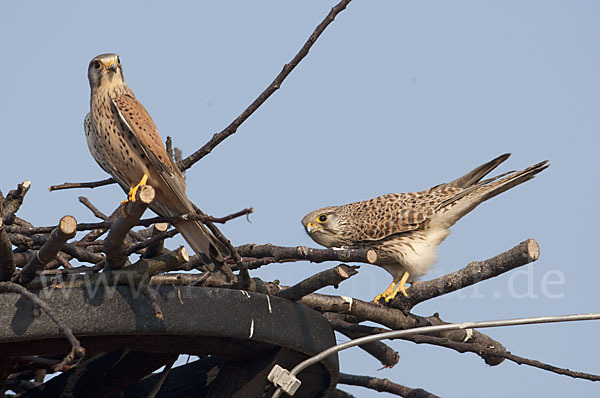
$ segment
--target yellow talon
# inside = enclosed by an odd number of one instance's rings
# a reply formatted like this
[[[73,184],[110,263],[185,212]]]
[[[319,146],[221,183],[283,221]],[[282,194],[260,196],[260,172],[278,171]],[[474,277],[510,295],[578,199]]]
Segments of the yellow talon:
[[[389,286],[386,290],[374,298],[373,302],[377,303],[381,298],[385,298],[390,294],[392,293],[397,283],[397,282],[394,278],[394,280]]]
[[[148,175],[146,174],[145,173],[137,185],[130,189],[129,193],[128,194],[128,201],[134,202],[137,191],[141,186],[146,185],[146,183],[148,179]]]
[[[386,303],[393,300],[399,291],[406,297],[408,297],[406,290],[406,283],[409,277],[408,272],[405,272],[399,280],[395,278],[388,288],[382,293],[377,296],[373,301],[373,302],[377,303],[381,298],[385,298]]]
[[[148,179],[148,175],[146,174],[145,173],[137,185],[130,189],[127,200],[121,202],[121,213],[124,218],[126,214],[125,210],[127,208],[126,207],[129,202],[135,202],[135,198],[137,191],[141,186],[146,185]]]
[[[402,277],[398,283],[398,284],[391,294],[385,298],[385,301],[388,302],[394,299],[398,292],[399,290],[405,297],[409,297],[408,296],[406,292],[406,283],[409,277],[409,276],[408,272],[405,272]]]

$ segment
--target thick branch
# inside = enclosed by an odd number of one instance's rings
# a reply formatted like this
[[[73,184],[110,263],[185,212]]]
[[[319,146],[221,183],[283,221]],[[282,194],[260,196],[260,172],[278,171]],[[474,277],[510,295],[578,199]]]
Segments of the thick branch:
[[[21,271],[19,274],[14,277],[13,281],[21,285],[25,285],[35,278],[36,272],[43,270],[46,264],[55,258],[56,254],[61,250],[67,241],[75,236],[77,223],[74,217],[70,216],[63,216],[60,221],[58,227],[54,229],[46,241],[37,253]]]
[[[181,246],[176,250],[172,252],[168,252],[159,256],[152,258],[144,258],[126,268],[127,272],[134,272],[147,275],[148,276],[152,276],[157,274],[171,271],[182,270],[182,266],[189,261],[189,255],[185,247]]]
[[[355,321],[369,320],[396,330],[409,329],[421,326],[437,325],[446,323],[435,315],[426,318],[411,314],[406,315],[403,311],[392,308],[347,297],[330,296],[313,293],[302,298],[300,302],[322,312],[331,312],[350,315],[356,317]],[[499,350],[505,350],[501,344],[483,333],[473,330],[454,330],[440,333],[438,336],[447,338],[454,341],[465,342],[483,347],[495,347]],[[480,355],[489,366],[497,365],[504,360],[495,355]]]
[[[131,228],[137,224],[140,218],[150,203],[154,200],[155,192],[151,186],[147,185],[142,185],[136,193],[135,201],[129,202],[125,214],[121,214],[118,218],[113,221],[109,232],[104,242],[106,257],[105,269],[118,269],[124,266],[126,259],[124,240]]]
[[[407,291],[408,297],[401,295],[397,295],[390,305],[395,308],[409,310],[417,304],[430,299],[436,297],[470,286],[479,282],[494,277],[518,267],[525,265],[537,260],[540,252],[539,247],[536,241],[532,239],[528,239],[511,249],[487,260],[481,261],[474,261],[470,263],[465,267],[457,271],[433,280],[422,282],[415,282]]]
[[[353,262],[360,262],[370,264],[374,264],[377,260],[377,254],[375,250],[371,249],[355,249],[347,250],[325,249],[316,249],[303,246],[289,247],[276,246],[268,244],[264,245],[246,244],[237,248],[241,256],[251,258],[264,259],[267,261],[261,262],[261,265],[278,262],[288,262],[300,260],[306,260],[317,263],[328,261]],[[250,269],[252,261],[248,261]]]
[[[355,375],[340,373],[338,383],[359,386],[382,392],[386,392],[403,397],[418,398],[439,398],[438,396],[430,393],[422,389],[414,389],[391,382],[387,379],[375,378],[375,377]]]
[[[232,123],[219,133],[214,134],[212,138],[202,147],[182,161],[179,165],[182,170],[186,170],[202,158],[208,154],[219,144],[227,138],[235,133],[240,125],[254,113],[281,85],[286,78],[308,53],[310,49],[319,37],[340,12],[344,10],[351,0],[343,0],[332,8],[323,21],[319,24],[300,50],[288,64],[284,65],[282,70],[273,81]]]
[[[333,268],[322,272],[321,272],[306,279],[286,289],[282,290],[277,293],[277,296],[291,300],[296,301],[307,295],[327,286],[335,286],[357,273],[358,266],[349,266],[345,264],[341,264]]]
[[[87,262],[92,264],[96,264],[104,259],[103,255],[91,252],[79,246],[72,244],[66,243],[61,250],[61,251],[82,262]]]

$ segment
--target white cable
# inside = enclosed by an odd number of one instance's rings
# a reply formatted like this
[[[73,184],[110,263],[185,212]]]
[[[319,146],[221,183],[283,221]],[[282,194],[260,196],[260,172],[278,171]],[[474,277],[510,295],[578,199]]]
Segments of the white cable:
[[[600,319],[600,313],[592,313],[588,314],[582,314],[558,316],[548,316],[489,321],[471,322],[420,327],[406,330],[394,330],[380,333],[359,338],[337,345],[331,347],[312,357],[300,363],[288,373],[294,377],[306,368],[321,361],[328,356],[351,347],[385,339],[391,339],[405,336],[413,334],[423,334],[453,330],[507,326],[549,323],[560,322],[564,322]],[[281,395],[282,389],[278,387],[271,398],[277,398]]]

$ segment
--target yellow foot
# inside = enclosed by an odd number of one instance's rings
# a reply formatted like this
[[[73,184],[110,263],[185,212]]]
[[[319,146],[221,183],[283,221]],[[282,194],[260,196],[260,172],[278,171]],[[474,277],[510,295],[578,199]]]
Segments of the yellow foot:
[[[148,175],[146,174],[145,173],[137,185],[130,189],[129,193],[128,194],[128,201],[134,202],[137,191],[141,186],[146,185],[146,183],[148,179]]]
[[[406,283],[409,277],[409,273],[405,272],[395,288],[394,289],[385,299],[386,302],[393,300],[399,291],[406,297],[408,297],[407,293],[406,292]]]
[[[406,286],[403,284],[398,284],[398,285],[391,294],[386,297],[385,296],[385,301],[388,302],[394,299],[399,291],[406,297],[408,297],[407,293],[406,292]]]
[[[374,303],[378,303],[381,298],[385,298],[390,294],[392,293],[397,283],[397,282],[395,279],[386,290],[380,294],[375,297],[373,301]]]
[[[137,185],[130,189],[127,200],[121,202],[121,213],[124,218],[126,214],[126,211],[125,213],[126,207],[129,202],[135,202],[135,198],[137,191],[141,186],[146,185],[148,179],[148,175],[146,174],[145,173]]]

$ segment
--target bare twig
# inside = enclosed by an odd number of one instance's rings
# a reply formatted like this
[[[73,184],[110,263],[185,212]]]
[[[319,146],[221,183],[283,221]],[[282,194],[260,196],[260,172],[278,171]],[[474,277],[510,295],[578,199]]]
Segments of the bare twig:
[[[83,196],[78,197],[78,198],[80,202],[81,203],[85,206],[98,218],[104,221],[108,221],[109,217],[106,215],[92,204],[89,200],[89,199]]]
[[[572,371],[565,368],[561,368],[548,364],[535,360],[524,358],[513,354],[508,351],[504,356],[504,358],[508,359],[520,365],[526,365],[549,371],[558,374],[572,377],[573,378],[584,379],[592,381],[600,381],[600,375],[586,373],[582,372]]]
[[[179,165],[182,170],[186,170],[202,158],[208,154],[219,144],[227,138],[235,133],[240,125],[254,113],[281,85],[286,78],[308,53],[310,49],[331,22],[333,22],[337,15],[344,10],[351,0],[343,0],[335,6],[334,6],[322,22],[316,28],[300,50],[287,65],[286,63],[282,70],[268,87],[226,128],[220,132],[215,134],[205,145],[182,161]]]
[[[81,359],[85,354],[85,349],[81,346],[79,341],[74,335],[70,327],[60,320],[48,304],[22,286],[11,282],[0,282],[0,293],[14,293],[19,294],[33,302],[35,306],[42,309],[48,316],[58,327],[60,332],[63,333],[70,343],[72,348],[70,352],[56,367],[61,368],[66,364]]]
[[[149,227],[156,223],[165,223],[174,224],[181,221],[200,221],[204,223],[212,222],[215,223],[225,223],[235,218],[253,213],[253,208],[247,208],[220,218],[203,214],[187,214],[171,217],[155,217],[139,220],[135,226],[142,226]],[[8,233],[16,233],[31,236],[29,235],[48,233],[52,231],[56,226],[34,227],[11,225],[7,225],[6,228]],[[77,231],[96,230],[108,230],[111,226],[111,222],[106,221],[95,223],[80,223],[77,227]],[[113,217],[111,216],[109,220]]]
[[[461,289],[487,279],[494,277],[518,267],[525,265],[537,260],[540,252],[539,247],[536,241],[532,239],[528,239],[511,249],[487,260],[481,261],[473,261],[463,268],[457,271],[436,279],[424,282],[415,282],[407,291],[408,297],[399,294],[390,304],[392,307],[405,310],[409,310],[417,304],[424,301]]]
[[[286,289],[280,291],[276,294],[280,297],[295,301],[299,300],[303,297],[320,289],[326,286],[335,286],[357,273],[358,266],[349,266],[345,264],[341,264],[333,268],[322,272],[321,272],[306,279]]]
[[[172,137],[168,136],[167,135],[165,143],[165,148],[168,156],[176,165],[176,161],[174,155],[172,144]]]
[[[63,216],[60,221],[58,227],[53,230],[47,240],[36,254],[22,270],[20,273],[13,278],[14,282],[21,285],[25,285],[35,278],[36,272],[43,270],[45,265],[55,258],[58,251],[62,249],[68,239],[74,238],[76,231],[76,221],[74,217],[70,216]]]
[[[355,375],[340,373],[339,376],[339,383],[343,384],[359,386],[371,389],[380,392],[387,392],[401,397],[420,398],[439,398],[438,396],[430,393],[422,389],[414,389],[398,384],[391,382],[387,379],[383,379],[374,377]]]
[[[129,202],[125,214],[121,214],[118,218],[113,221],[108,235],[104,241],[104,245],[106,254],[106,260],[105,269],[118,269],[123,267],[126,261],[127,257],[125,250],[124,240],[131,228],[137,224],[141,216],[147,208],[150,203],[154,200],[155,192],[153,188],[149,185],[143,185],[137,190],[136,194],[135,201]]]
[[[108,178],[108,179],[90,182],[72,183],[68,182],[58,185],[53,185],[48,188],[49,191],[77,188],[94,188],[115,183],[117,181],[112,178]]]

